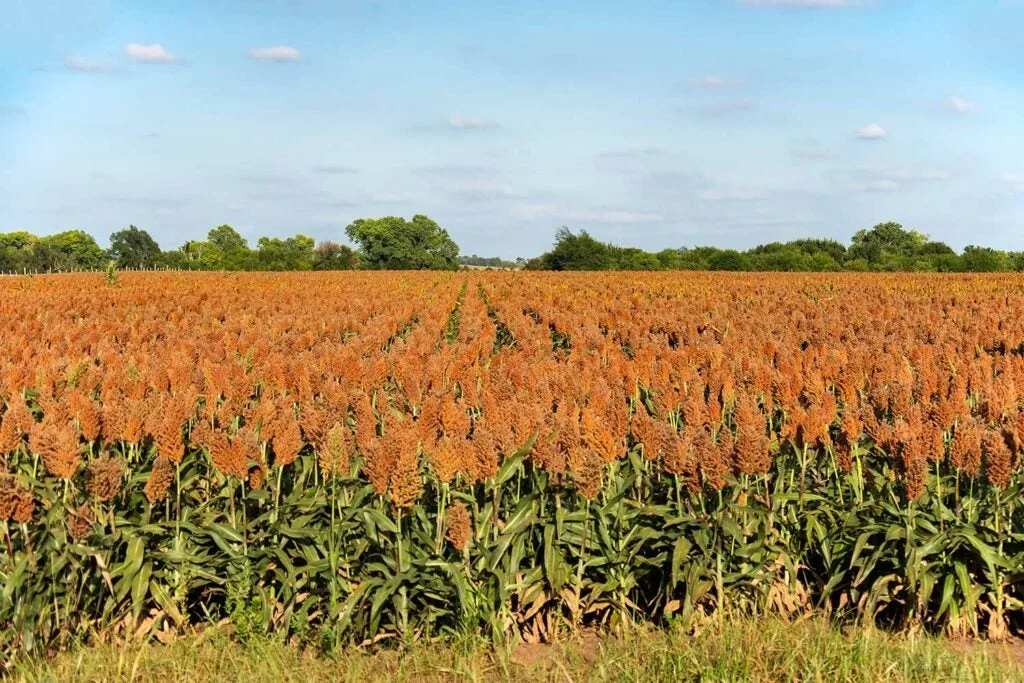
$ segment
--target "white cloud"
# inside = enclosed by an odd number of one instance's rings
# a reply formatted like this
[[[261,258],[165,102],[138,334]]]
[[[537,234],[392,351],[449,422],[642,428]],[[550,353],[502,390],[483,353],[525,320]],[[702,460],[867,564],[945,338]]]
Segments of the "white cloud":
[[[295,48],[287,46],[273,46],[275,47],[255,48],[249,51],[249,57],[257,61],[266,61],[284,63],[300,61],[302,57],[300,51]]]
[[[959,114],[971,114],[977,112],[978,108],[976,104],[962,97],[955,95],[950,95],[945,98],[944,104],[946,109]]]
[[[732,79],[710,74],[692,78],[686,80],[686,84],[691,87],[715,89],[718,88],[724,88],[741,87],[745,85],[745,81],[741,79]]]
[[[445,119],[445,123],[450,127],[459,130],[478,130],[499,127],[496,122],[480,117],[456,115],[452,115]]]
[[[133,61],[141,63],[149,63],[172,64],[178,63],[180,59],[159,44],[153,44],[149,45],[136,43],[129,43],[124,46],[124,51],[127,57]]]
[[[75,55],[68,55],[64,60],[63,64],[66,69],[73,71],[87,73],[109,73],[115,71],[115,66],[109,63],[94,61]]]
[[[888,132],[877,123],[870,123],[856,132],[856,138],[864,140],[882,140],[888,138]]]

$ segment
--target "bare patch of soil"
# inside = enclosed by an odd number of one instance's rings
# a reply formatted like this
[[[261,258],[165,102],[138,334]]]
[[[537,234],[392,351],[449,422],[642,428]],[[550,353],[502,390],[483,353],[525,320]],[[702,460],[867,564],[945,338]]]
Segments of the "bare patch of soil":
[[[602,636],[596,630],[587,629],[576,634],[565,643],[520,643],[513,650],[510,657],[512,662],[525,668],[534,670],[551,671],[563,666],[567,658],[567,652],[570,648],[573,653],[587,663],[592,663],[600,657],[602,640],[610,636]]]
[[[961,654],[983,654],[993,657],[1002,662],[1024,668],[1024,639],[1018,638],[1009,638],[998,642],[963,639],[949,639],[950,648]]]

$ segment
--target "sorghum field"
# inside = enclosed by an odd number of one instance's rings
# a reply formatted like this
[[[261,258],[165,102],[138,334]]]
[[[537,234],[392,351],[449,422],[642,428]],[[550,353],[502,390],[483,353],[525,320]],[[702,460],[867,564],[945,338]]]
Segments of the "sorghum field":
[[[1024,282],[1016,276],[628,274],[505,273],[179,274],[128,273],[111,283],[98,274],[0,278],[0,658],[50,653],[79,642],[154,637],[163,642],[197,624],[229,620],[238,638],[272,634],[330,649],[352,643],[408,642],[481,631],[496,639],[547,640],[574,626],[614,628],[637,622],[664,623],[727,612],[789,616],[812,610],[892,628],[1001,638],[1024,626],[1024,511],[1019,463],[1024,443]]]

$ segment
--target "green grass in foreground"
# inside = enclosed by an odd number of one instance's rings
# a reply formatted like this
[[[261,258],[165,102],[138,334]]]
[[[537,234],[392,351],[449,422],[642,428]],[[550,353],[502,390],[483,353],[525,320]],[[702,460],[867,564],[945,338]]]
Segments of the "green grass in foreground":
[[[384,650],[369,652],[353,649],[334,657],[319,656],[266,640],[243,646],[218,633],[195,636],[166,647],[156,644],[126,647],[96,646],[61,655],[49,661],[16,665],[13,671],[15,680],[38,681],[339,681],[399,683],[405,681],[667,681],[699,679],[703,681],[766,681],[789,680],[834,681],[1024,681],[1024,670],[1018,667],[1021,645],[957,645],[945,640],[922,636],[893,635],[873,630],[850,629],[844,636],[823,619],[813,618],[791,623],[776,619],[745,619],[707,626],[694,635],[678,630],[638,630],[626,636],[613,638],[579,637],[557,646],[519,646],[505,652],[471,640],[449,645],[425,645],[402,651]]]

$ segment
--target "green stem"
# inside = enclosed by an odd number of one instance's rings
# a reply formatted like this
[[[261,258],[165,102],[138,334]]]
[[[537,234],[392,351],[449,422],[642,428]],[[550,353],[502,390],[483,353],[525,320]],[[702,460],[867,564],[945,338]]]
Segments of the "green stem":
[[[804,510],[805,497],[806,487],[807,453],[807,445],[805,442],[799,454],[801,472],[800,473],[800,486],[799,507],[801,514]]]
[[[337,601],[337,581],[338,567],[335,536],[336,534],[336,507],[337,503],[336,482],[336,477],[329,482],[331,489],[331,524],[328,538],[329,542],[329,550],[331,574],[330,582],[332,603],[332,609]]]
[[[241,496],[242,520],[242,530],[243,550],[246,555],[248,554],[247,530],[247,485],[245,480],[241,479],[239,482]]]
[[[283,466],[278,466],[276,474],[276,483],[274,493],[274,508],[273,520],[276,525],[279,518],[280,497],[282,482],[283,470]]]
[[[444,526],[445,516],[448,498],[448,483],[442,483],[438,492],[438,506],[435,537],[435,554],[440,554],[444,536]]]
[[[680,518],[683,518],[682,499],[681,488],[679,476],[675,474],[673,476],[675,490],[677,509],[677,513]]]

